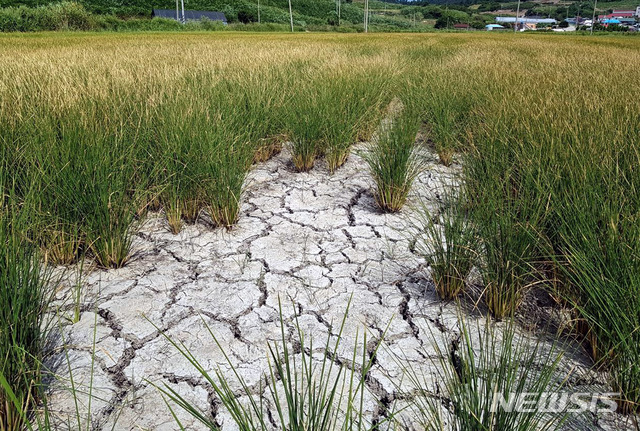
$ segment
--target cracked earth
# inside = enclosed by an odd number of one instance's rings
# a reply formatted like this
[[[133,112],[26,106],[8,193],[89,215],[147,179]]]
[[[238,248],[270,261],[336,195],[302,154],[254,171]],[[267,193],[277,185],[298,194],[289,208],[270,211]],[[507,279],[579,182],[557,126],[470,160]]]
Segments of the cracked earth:
[[[207,329],[213,332],[248,385],[258,394],[268,374],[267,343],[280,340],[279,300],[290,342],[294,335],[294,317],[319,346],[336,330],[351,300],[340,358],[349,358],[357,336],[365,328],[373,339],[381,337],[386,328],[385,345],[377,354],[375,365],[367,379],[367,411],[371,420],[382,420],[392,408],[406,407],[405,391],[397,386],[404,372],[394,354],[403,355],[405,363],[435,383],[433,335],[457,331],[456,307],[437,300],[422,258],[411,251],[408,228],[411,210],[395,215],[378,212],[371,194],[373,185],[363,160],[354,152],[343,167],[331,176],[321,164],[310,173],[294,173],[286,150],[266,163],[254,167],[247,179],[239,223],[233,230],[213,229],[204,221],[186,226],[177,236],[170,233],[162,215],[149,216],[133,243],[133,260],[122,270],[88,270],[83,278],[78,322],[62,325],[59,342],[68,346],[52,360],[62,380],[53,384],[49,403],[59,420],[75,423],[76,402],[68,391],[70,366],[78,394],[77,403],[87,429],[104,430],[173,430],[178,428],[157,387],[169,386],[195,404],[225,430],[236,429],[211,388],[162,333],[186,346],[211,372],[218,367],[229,375],[229,368]],[[439,190],[455,176],[456,170],[437,165],[433,159],[418,178],[410,201],[436,206]],[[73,280],[58,294],[60,315],[71,316],[75,307],[68,299],[73,297]],[[187,430],[203,428],[179,409],[174,410]],[[402,416],[407,427],[411,427],[412,418],[408,410]]]

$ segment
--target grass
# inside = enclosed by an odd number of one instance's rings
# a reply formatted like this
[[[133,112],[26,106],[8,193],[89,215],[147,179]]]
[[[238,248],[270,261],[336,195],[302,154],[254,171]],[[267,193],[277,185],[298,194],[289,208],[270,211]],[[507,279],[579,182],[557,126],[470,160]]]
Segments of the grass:
[[[459,280],[468,269],[448,254],[448,240],[465,242],[467,228],[478,234],[477,261],[484,285],[484,301],[494,316],[501,318],[514,314],[528,289],[535,285],[547,288],[582,322],[572,329],[583,337],[594,362],[611,373],[611,385],[623,392],[625,412],[639,411],[640,399],[640,350],[640,306],[638,299],[639,215],[640,109],[627,94],[637,94],[640,53],[633,37],[488,34],[437,34],[426,38],[420,35],[212,34],[186,33],[175,34],[64,34],[0,35],[0,142],[4,162],[2,208],[7,269],[1,273],[12,290],[17,282],[38,285],[26,269],[43,262],[68,265],[87,257],[103,268],[121,267],[131,258],[132,239],[149,209],[166,214],[169,230],[177,234],[184,224],[204,220],[229,229],[238,221],[244,181],[253,161],[266,160],[290,140],[295,169],[309,171],[322,156],[330,170],[340,169],[354,141],[370,139],[391,99],[398,96],[406,107],[384,128],[366,156],[375,185],[376,202],[385,212],[402,209],[422,160],[416,157],[415,136],[421,125],[445,165],[459,158],[463,167],[463,202],[457,203],[466,220],[451,219],[449,239],[437,245],[442,274],[456,274],[457,283],[441,282],[443,296],[454,296],[462,287]]]

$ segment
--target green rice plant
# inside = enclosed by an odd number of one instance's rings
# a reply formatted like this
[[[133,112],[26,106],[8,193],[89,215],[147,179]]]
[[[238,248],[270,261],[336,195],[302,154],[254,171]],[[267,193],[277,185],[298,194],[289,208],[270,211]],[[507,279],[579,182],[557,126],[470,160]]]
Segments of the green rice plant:
[[[338,87],[335,82],[327,86],[326,92],[331,93],[325,98],[329,99],[322,104],[317,115],[323,116],[326,122],[324,126],[324,137],[323,142],[325,146],[324,151],[328,169],[332,173],[345,163],[349,155],[351,146],[355,142],[360,113],[357,104],[360,99],[351,97],[343,93],[345,89]]]
[[[373,143],[363,155],[367,163],[376,186],[375,199],[380,209],[386,212],[397,212],[404,206],[414,180],[420,171],[420,165],[415,146],[416,136],[421,123],[419,116],[415,109],[405,107],[401,113],[380,131],[377,142]]]
[[[83,152],[82,167],[89,178],[75,178],[81,182],[86,179],[82,193],[73,200],[85,213],[86,244],[97,264],[103,267],[122,267],[128,260],[130,256],[132,238],[136,228],[135,214],[139,204],[133,181],[135,177],[135,166],[129,158],[131,147],[123,138],[124,130],[118,128],[127,126],[120,125],[113,135],[101,136],[96,134],[100,139],[96,142],[85,138]]]
[[[43,199],[39,201],[39,208],[42,213],[43,231],[39,234],[48,257],[53,258],[53,263],[70,263],[75,261],[82,252],[89,252],[100,267],[122,267],[129,258],[132,236],[135,229],[135,215],[141,199],[140,191],[145,189],[144,184],[135,184],[136,165],[129,139],[137,131],[125,116],[103,117],[103,106],[96,101],[87,101],[63,114],[51,114],[51,126],[49,130],[44,130],[42,138],[50,144],[33,148],[34,164],[42,178],[41,191]]]
[[[7,405],[14,409],[15,418],[20,418],[22,425],[18,428],[2,428],[2,430],[56,431],[63,430],[88,430],[92,428],[92,420],[96,417],[92,416],[92,404],[94,400],[101,399],[94,392],[96,388],[94,381],[94,377],[97,364],[95,359],[97,330],[97,312],[94,318],[89,382],[86,388],[82,388],[78,385],[74,376],[74,365],[69,353],[69,346],[63,334],[61,341],[61,353],[67,375],[63,377],[52,370],[46,369],[39,362],[39,368],[50,377],[56,380],[56,385],[60,385],[69,392],[72,398],[74,408],[68,418],[61,417],[54,412],[45,397],[33,400],[35,405],[27,405],[20,399],[19,394],[14,391],[2,370],[0,370],[0,389],[6,396]],[[116,429],[118,416],[114,415],[112,431]],[[46,387],[40,386],[36,388],[42,396]]]
[[[231,141],[239,138],[231,138],[220,143],[212,150],[209,165],[209,173],[207,177],[210,181],[205,191],[206,201],[210,216],[214,225],[230,228],[237,222],[240,210],[240,200],[246,176],[253,159],[254,154],[251,150],[252,148],[248,143],[240,141]]]
[[[429,264],[437,295],[444,300],[452,300],[464,291],[466,281],[477,258],[477,237],[473,226],[464,210],[465,204],[456,192],[445,192],[443,200],[440,204],[439,212],[433,215],[424,203],[417,209],[415,242],[417,251],[424,257]]]
[[[352,145],[359,139],[368,136],[372,125],[378,125],[388,90],[388,79],[382,74],[375,72],[370,72],[363,76],[356,75],[328,77],[328,83],[319,83],[322,101],[316,106],[317,114],[323,117],[325,121],[324,130],[324,151],[328,169],[332,173],[346,162]]]
[[[539,181],[538,173],[526,164],[515,164],[521,154],[531,151],[534,143],[512,134],[495,133],[501,128],[500,124],[493,124],[491,136],[481,135],[484,140],[482,147],[470,150],[465,161],[465,192],[470,203],[470,215],[480,239],[480,251],[479,268],[485,285],[483,295],[486,305],[496,318],[513,315],[530,287],[539,282],[537,265],[542,259],[542,245],[539,234],[550,214],[549,196]]]
[[[640,285],[637,259],[624,253],[607,256],[606,261],[598,250],[582,248],[587,244],[571,244],[567,256],[569,264],[566,268],[570,282],[583,286],[580,298],[572,298],[570,303],[579,311],[579,315],[586,321],[586,337],[589,343],[590,351],[597,365],[609,371],[614,391],[622,393],[618,404],[621,412],[629,414],[640,410],[640,361],[640,314],[638,310],[638,294],[631,293],[637,290]]]
[[[341,347],[350,301],[336,335],[327,337],[320,359],[313,339],[305,335],[296,316],[295,321],[295,342],[299,355],[292,351],[280,304],[280,323],[281,343],[268,343],[269,374],[264,377],[269,389],[268,398],[272,406],[268,406],[260,396],[253,393],[224,349],[209,327],[207,326],[213,341],[224,355],[226,362],[231,368],[231,376],[226,375],[219,369],[209,370],[202,364],[202,358],[195,357],[183,343],[179,343],[164,335],[167,339],[193,366],[211,386],[238,428],[247,431],[273,429],[270,418],[275,417],[282,430],[330,430],[379,429],[391,424],[391,417],[372,427],[367,421],[364,410],[364,397],[367,390],[366,380],[380,343],[376,342],[372,350],[367,351],[368,339],[365,331],[360,346],[360,339],[356,332],[355,344],[351,358],[340,358],[336,356]],[[168,398],[167,404],[173,413],[172,402],[183,409],[208,429],[217,430],[218,425],[189,401],[166,384],[160,391]],[[231,378],[241,385],[240,394],[249,400],[244,404],[233,389]]]
[[[288,138],[284,132],[287,115],[286,106],[288,91],[281,91],[287,87],[291,78],[283,74],[279,68],[270,66],[263,71],[247,73],[225,80],[222,84],[226,93],[224,100],[230,102],[226,110],[233,112],[233,123],[237,133],[241,132],[248,142],[255,147],[254,163],[265,162],[280,152]]]
[[[567,201],[582,211],[562,214],[559,218],[561,223],[560,238],[563,249],[558,262],[568,285],[563,289],[564,297],[568,304],[575,309],[583,325],[575,328],[584,334],[588,350],[598,366],[609,371],[614,390],[621,392],[620,411],[626,413],[638,412],[640,408],[640,304],[640,264],[638,258],[640,250],[640,232],[637,216],[627,205],[635,205],[636,197],[633,183],[614,189],[602,183],[596,172],[586,180],[590,187],[577,194],[567,191]],[[626,163],[636,163],[633,157],[617,158],[615,162],[622,169]],[[622,183],[629,181],[634,177],[624,176],[616,180]],[[627,166],[625,170],[632,173],[635,169]],[[578,237],[574,233],[576,229],[582,233]],[[601,166],[607,164],[606,159]]]
[[[251,117],[254,113],[259,112],[253,97],[260,97],[247,90],[238,94],[233,94],[230,82],[217,83],[211,82],[213,78],[208,74],[199,74],[192,77],[192,85],[207,88],[211,100],[200,100],[195,102],[182,98],[172,100],[160,110],[157,122],[161,148],[154,150],[159,165],[160,196],[171,231],[175,233],[179,232],[183,222],[194,223],[206,208],[214,225],[229,227],[236,223],[239,215],[239,204],[245,177],[255,156],[255,144],[250,141],[257,139],[259,127]],[[176,110],[176,105],[183,108]]]
[[[528,261],[530,250],[529,234],[524,227],[509,214],[496,214],[482,224],[478,231],[481,239],[481,246],[482,254],[480,268],[484,284],[483,298],[488,308],[495,317],[500,319],[515,313],[530,285],[529,279],[532,273],[532,269]]]
[[[540,338],[533,338],[516,330],[516,322],[511,320],[498,324],[486,319],[479,319],[474,323],[468,322],[466,317],[459,313],[459,332],[453,340],[447,338],[448,333],[432,334],[432,343],[437,355],[424,353],[431,358],[437,373],[437,393],[430,392],[432,385],[425,376],[411,367],[407,369],[408,380],[417,388],[419,393],[411,410],[419,423],[426,430],[441,431],[446,429],[494,431],[533,431],[558,429],[566,419],[567,413],[547,413],[544,408],[533,408],[525,411],[503,407],[517,405],[519,396],[527,392],[526,401],[534,406],[545,405],[545,395],[561,390],[563,379],[559,367],[563,352],[555,345],[545,346]]]
[[[206,205],[203,183],[205,179],[210,149],[208,145],[208,126],[206,122],[206,114],[201,106],[195,106],[183,98],[169,99],[159,110],[157,121],[158,147],[153,150],[153,162],[158,165],[159,174],[158,179],[160,190],[159,200],[163,207],[171,230],[174,234],[180,232],[183,221],[190,224],[195,223]]]
[[[0,430],[17,431],[24,428],[26,419],[20,410],[30,412],[36,408],[42,397],[40,385],[41,379],[41,362],[47,329],[43,316],[49,298],[48,281],[51,273],[42,263],[36,246],[27,239],[31,209],[26,202],[18,204],[11,188],[11,173],[7,172],[4,160],[0,160],[0,188],[6,201],[0,212],[0,305],[0,373],[2,380],[0,387]]]
[[[462,148],[461,142],[464,138],[464,132],[468,122],[473,118],[470,113],[473,107],[473,94],[452,92],[452,87],[446,84],[447,90],[437,89],[431,92],[423,99],[426,106],[426,121],[428,126],[429,138],[433,144],[441,163],[445,166],[450,166],[453,162],[453,154]],[[440,76],[439,80],[448,79]]]
[[[326,120],[322,113],[329,102],[323,97],[319,88],[308,84],[294,93],[289,109],[285,132],[291,141],[292,162],[296,170],[300,172],[308,172],[313,168],[317,158],[324,154],[326,148],[324,144]]]

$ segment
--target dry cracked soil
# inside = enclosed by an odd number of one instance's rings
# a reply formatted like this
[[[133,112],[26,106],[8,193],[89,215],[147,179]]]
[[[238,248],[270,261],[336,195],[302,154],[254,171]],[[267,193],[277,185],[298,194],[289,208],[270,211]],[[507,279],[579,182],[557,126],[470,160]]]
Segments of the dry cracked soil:
[[[351,300],[339,357],[350,359],[354,345],[366,329],[372,342],[384,335],[384,346],[379,349],[374,367],[367,378],[366,408],[370,418],[383,419],[390,410],[407,408],[410,389],[402,370],[409,365],[436,389],[437,375],[435,356],[438,340],[450,339],[458,330],[457,306],[437,300],[423,259],[411,250],[411,208],[397,214],[382,214],[376,208],[371,192],[373,185],[365,164],[356,149],[344,166],[331,176],[321,165],[309,173],[294,173],[286,150],[269,161],[253,168],[248,177],[238,225],[231,230],[213,229],[204,221],[186,227],[177,235],[171,234],[161,214],[149,216],[135,238],[131,263],[119,270],[86,269],[82,281],[79,320],[61,325],[56,343],[66,345],[50,361],[59,378],[51,384],[49,403],[59,421],[71,423],[71,429],[120,430],[170,430],[179,429],[157,387],[170,387],[212,417],[225,430],[236,429],[208,383],[165,337],[184,344],[209,371],[219,368],[231,377],[230,369],[208,330],[213,333],[253,392],[263,391],[268,373],[267,342],[280,341],[280,303],[287,340],[295,344],[295,317],[303,331],[321,346],[330,334],[334,336]],[[458,168],[444,168],[432,160],[425,163],[425,168],[415,184],[410,201],[436,207],[441,188],[454,179]],[[71,301],[76,277],[71,275],[58,293],[58,315],[71,317],[76,306]],[[173,409],[186,429],[202,429],[201,425],[179,409]],[[600,429],[604,422],[594,417],[574,429]],[[416,427],[411,408],[399,414],[407,428]],[[69,390],[71,373],[77,396]],[[80,411],[82,425],[77,425],[76,410]],[[570,366],[583,367],[576,359]]]

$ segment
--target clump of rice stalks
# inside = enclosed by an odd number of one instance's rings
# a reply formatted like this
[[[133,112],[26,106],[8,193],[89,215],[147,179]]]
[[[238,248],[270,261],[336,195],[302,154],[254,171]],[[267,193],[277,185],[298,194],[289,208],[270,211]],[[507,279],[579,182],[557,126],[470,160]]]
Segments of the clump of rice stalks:
[[[137,223],[135,215],[140,197],[133,188],[132,182],[135,177],[135,165],[128,158],[131,147],[120,140],[117,135],[112,139],[107,139],[99,144],[91,143],[97,148],[85,150],[90,157],[85,163],[93,163],[93,167],[85,166],[88,175],[93,175],[93,178],[87,180],[86,187],[80,203],[90,216],[86,218],[86,240],[87,246],[98,265],[107,268],[120,268],[130,259],[131,246]],[[97,151],[102,151],[102,155],[98,154]]]
[[[368,164],[376,186],[375,197],[376,202],[381,209],[386,212],[397,212],[404,206],[414,180],[419,172],[420,168],[415,145],[415,139],[421,123],[419,116],[415,109],[406,108],[394,119],[384,126],[380,132],[377,140],[363,156]]]
[[[208,327],[211,337],[223,354],[233,376],[227,376],[218,368],[212,374],[206,367],[202,358],[197,358],[184,345],[167,337],[168,341],[185,357],[211,386],[236,425],[242,430],[271,429],[274,417],[282,429],[301,431],[307,430],[326,431],[337,429],[372,429],[365,415],[366,378],[372,366],[379,342],[367,353],[368,338],[365,331],[361,345],[357,333],[352,358],[338,358],[350,302],[335,336],[328,336],[322,353],[318,354],[313,339],[305,335],[296,316],[294,332],[297,354],[291,350],[289,337],[280,305],[280,321],[281,343],[268,343],[269,375],[264,377],[268,382],[268,405],[260,396],[253,393],[220,343]],[[176,404],[209,429],[217,431],[218,425],[214,420],[169,386],[165,386],[161,391],[172,402]],[[242,389],[238,392],[248,400],[244,403],[232,388],[232,379],[236,380]],[[393,419],[389,419],[375,425],[374,429],[381,429]]]
[[[297,131],[292,132],[292,161],[297,171],[302,172],[308,172],[314,167],[315,161],[319,154],[319,141],[311,134],[312,124],[313,121],[309,121],[304,123],[304,124],[309,126],[309,132],[308,133]],[[304,125],[298,126],[304,128]]]
[[[40,243],[44,260],[49,263],[56,265],[71,265],[77,261],[82,251],[83,241],[83,235],[78,224],[66,225],[60,221],[56,221],[53,225],[47,226],[41,234]]]
[[[329,83],[321,84],[322,102],[317,108],[319,113],[325,120],[323,142],[325,146],[324,151],[328,169],[332,173],[345,163],[349,155],[351,147],[358,139],[360,134],[367,137],[372,124],[378,124],[381,114],[381,106],[384,98],[387,79],[379,73],[370,73],[365,76],[343,76],[331,77]]]
[[[480,269],[484,284],[483,298],[491,313],[498,319],[514,314],[530,285],[529,279],[532,273],[532,269],[527,261],[530,255],[530,246],[528,234],[511,216],[497,213],[495,218],[482,224],[479,229],[481,240],[481,249],[483,253],[480,260]]]
[[[429,129],[432,141],[441,163],[445,166],[451,166],[458,141],[458,136],[463,127],[462,120],[464,113],[459,106],[456,106],[455,101],[450,93],[441,93],[437,92],[430,95],[428,115]]]
[[[474,324],[467,323],[466,318],[459,313],[459,334],[452,340],[447,339],[447,333],[432,336],[437,358],[430,354],[434,367],[438,372],[436,396],[428,390],[433,384],[411,367],[407,371],[408,380],[422,393],[415,400],[413,411],[421,426],[427,430],[440,431],[444,429],[471,430],[494,430],[525,431],[556,430],[564,421],[567,413],[549,413],[545,411],[546,400],[545,396],[561,389],[559,368],[562,352],[554,345],[546,347],[540,339],[533,339],[516,331],[516,324],[512,319],[501,325],[481,319]],[[522,399],[526,399],[527,405],[544,407],[525,409],[514,408]]]
[[[209,86],[206,91],[211,95],[206,99],[193,101],[189,98],[179,97],[160,109],[156,123],[159,145],[152,150],[161,167],[158,171],[160,197],[171,232],[175,234],[181,230],[184,223],[194,223],[206,209],[214,225],[228,227],[236,223],[239,215],[239,202],[244,180],[254,158],[259,156],[254,152],[256,144],[251,142],[261,129],[251,116],[255,109],[249,94],[230,95],[227,82],[219,83],[209,82],[211,75],[196,75],[192,84],[199,88],[206,82]],[[263,153],[265,158],[273,151],[278,141],[269,141],[268,150]]]
[[[229,228],[237,222],[240,210],[240,199],[248,170],[252,160],[251,146],[247,143],[240,141],[233,143],[232,138],[220,142],[211,152],[205,194],[207,207],[213,223],[217,226]]]
[[[144,184],[133,185],[136,174],[136,165],[129,139],[137,131],[126,119],[103,117],[101,109],[93,102],[87,101],[52,119],[54,126],[40,139],[46,139],[51,145],[33,149],[34,164],[41,168],[41,192],[43,198],[39,204],[39,209],[43,214],[43,231],[38,234],[50,260],[56,263],[71,263],[77,259],[80,250],[89,252],[100,267],[122,267],[129,258],[132,236],[134,232],[134,218],[141,196],[134,187],[144,188]]]
[[[200,112],[193,113],[194,109],[183,99],[172,100],[172,106],[164,106],[159,110],[156,125],[158,137],[158,145],[153,150],[153,158],[159,166],[159,180],[160,190],[159,199],[166,215],[169,227],[172,233],[177,234],[182,228],[183,222],[190,223],[195,223],[205,205],[202,187],[205,175],[208,152],[205,145],[207,125],[204,119],[206,113]],[[178,105],[182,109],[175,109]]]
[[[418,96],[426,117],[428,137],[440,159],[441,165],[450,166],[453,162],[454,154],[461,149],[461,143],[471,123],[477,120],[477,116],[472,114],[477,101],[481,99],[482,92],[487,90],[475,88],[471,92],[467,87],[468,83],[460,80],[460,76],[452,74],[443,74],[431,69],[424,83],[423,96]]]
[[[283,147],[283,143],[288,139],[285,135],[278,135],[274,136],[260,139],[257,145],[254,155],[253,159],[253,163],[262,163],[267,161],[281,152]]]
[[[21,412],[33,412],[41,398],[41,362],[45,340],[46,328],[43,316],[48,300],[48,284],[49,272],[41,263],[41,259],[36,246],[25,238],[31,220],[24,203],[19,206],[12,191],[5,197],[7,183],[3,181],[8,173],[4,171],[4,166],[0,166],[0,190],[7,201],[0,209],[0,373],[3,380],[0,384],[0,430],[17,431],[24,429],[27,418]]]
[[[566,252],[567,264],[563,267],[571,284],[580,287],[578,296],[567,296],[567,300],[578,311],[584,322],[583,330],[589,343],[591,355],[598,366],[608,369],[614,391],[622,393],[618,404],[620,411],[626,414],[640,411],[640,268],[637,255],[627,252],[632,245],[629,240],[639,233],[638,227],[630,224],[626,230],[608,239],[598,238],[597,231],[585,228],[582,239],[566,238],[568,245]],[[584,217],[576,216],[573,221],[581,220],[590,223]],[[625,247],[619,247],[619,243],[624,243]],[[603,248],[609,252],[603,253]]]
[[[425,258],[430,267],[437,294],[443,300],[452,300],[464,291],[466,281],[475,262],[477,242],[475,231],[464,210],[464,203],[455,192],[444,193],[444,199],[437,214],[432,215],[424,203],[418,210],[418,231],[416,237],[416,248]]]
[[[291,141],[292,159],[295,169],[301,172],[309,172],[314,166],[316,158],[322,155],[325,150],[324,140],[325,126],[325,119],[322,114],[326,102],[320,93],[320,89],[308,86],[294,95],[288,115],[287,126],[287,134]]]
[[[470,215],[479,235],[481,255],[479,261],[479,267],[485,287],[483,296],[487,307],[496,318],[513,315],[530,287],[537,282],[539,270],[536,264],[540,261],[540,228],[549,211],[549,197],[540,191],[535,172],[526,170],[521,167],[505,167],[511,163],[509,144],[497,137],[494,145],[483,148],[482,155],[475,149],[465,161],[465,170],[467,177],[465,183],[465,192],[470,203]],[[511,144],[512,151],[516,144]]]
[[[349,155],[351,146],[355,139],[353,131],[357,129],[355,124],[348,125],[330,124],[325,133],[326,150],[325,157],[329,171],[333,173],[346,162]]]
[[[98,312],[94,313],[91,351],[90,374],[88,380],[74,378],[75,366],[72,353],[74,346],[61,332],[61,349],[56,352],[60,360],[59,364],[68,374],[63,376],[55,373],[50,368],[41,370],[50,377],[56,380],[55,386],[68,392],[73,403],[72,410],[66,415],[52,409],[46,398],[34,399],[32,403],[24,403],[18,393],[14,392],[9,385],[9,381],[0,368],[0,393],[3,389],[7,391],[5,400],[15,408],[16,417],[22,418],[23,426],[16,428],[0,428],[4,431],[33,431],[88,430],[92,428],[92,421],[96,419],[91,408],[99,401],[104,400],[104,393],[102,388],[95,384],[95,373],[98,365],[96,359],[97,322]],[[113,430],[116,429],[119,415],[119,411],[114,414]],[[113,406],[114,409],[121,410],[125,406]],[[38,401],[37,410],[33,408]]]

